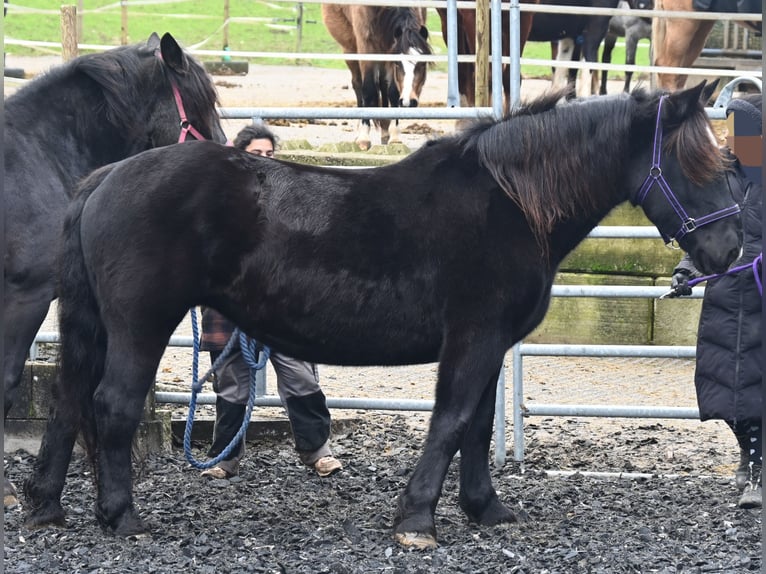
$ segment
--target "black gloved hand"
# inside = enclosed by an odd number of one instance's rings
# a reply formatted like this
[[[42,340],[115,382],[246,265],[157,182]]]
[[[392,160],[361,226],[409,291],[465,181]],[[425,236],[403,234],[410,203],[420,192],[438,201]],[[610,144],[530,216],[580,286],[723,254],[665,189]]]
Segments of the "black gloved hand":
[[[690,278],[690,274],[686,269],[681,269],[676,271],[671,279],[671,292],[666,296],[670,298],[681,296],[688,296],[692,294],[692,288],[687,284]]]

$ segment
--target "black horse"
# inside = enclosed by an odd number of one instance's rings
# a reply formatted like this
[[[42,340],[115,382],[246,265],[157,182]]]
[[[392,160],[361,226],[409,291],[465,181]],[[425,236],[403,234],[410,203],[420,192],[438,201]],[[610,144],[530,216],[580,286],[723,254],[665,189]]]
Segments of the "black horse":
[[[397,365],[440,361],[435,403],[423,454],[398,502],[395,535],[400,544],[425,547],[436,545],[434,513],[450,460],[461,450],[459,503],[470,519],[485,526],[518,519],[500,500],[491,483],[488,458],[498,375],[507,350],[539,324],[545,314],[557,265],[613,207],[626,200],[639,205],[665,236],[675,238],[705,272],[723,272],[740,251],[740,219],[725,182],[725,164],[700,101],[711,93],[703,85],[669,95],[639,91],[557,105],[561,92],[544,97],[497,123],[479,123],[461,134],[432,141],[396,165],[353,171],[309,166],[261,158],[203,141],[149,151],[94,173],[84,184],[65,221],[59,314],[62,343],[56,397],[33,474],[26,484],[29,526],[65,522],[60,499],[76,434],[81,429],[97,472],[97,518],[106,529],[125,536],[148,531],[133,504],[130,446],[167,340],[192,305],[206,305],[220,310],[254,338],[286,354],[313,362],[347,365]]]
[[[601,15],[538,13],[534,16],[527,42],[547,41],[552,43],[553,59],[564,61],[579,61],[581,57],[587,62],[598,62],[599,48],[607,33],[611,16]],[[541,0],[540,5],[558,5],[570,7],[609,8],[616,8],[620,0]],[[598,93],[598,78],[595,70],[583,70],[578,92],[582,96]],[[553,76],[554,88],[568,84],[575,85],[578,69],[555,68]]]
[[[194,137],[226,141],[216,110],[216,93],[211,80],[202,67],[185,53],[169,33],[163,37],[153,34],[146,43],[79,57],[42,75],[5,100],[4,151],[5,248],[4,261],[4,420],[10,410],[29,349],[56,293],[54,282],[56,253],[65,211],[78,180],[97,168],[151,148],[176,143],[189,129]],[[6,480],[4,493],[12,500],[14,496],[12,486]]]

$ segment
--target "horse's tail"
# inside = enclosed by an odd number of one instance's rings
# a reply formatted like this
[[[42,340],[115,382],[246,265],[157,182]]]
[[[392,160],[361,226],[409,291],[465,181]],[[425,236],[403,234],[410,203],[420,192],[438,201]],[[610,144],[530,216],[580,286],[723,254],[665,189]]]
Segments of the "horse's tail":
[[[58,368],[59,374],[55,391],[59,394],[56,398],[59,405],[71,410],[66,417],[70,421],[77,421],[83,436],[90,459],[96,458],[96,429],[93,408],[93,393],[103,375],[106,351],[106,333],[84,259],[81,237],[81,217],[86,201],[111,171],[111,166],[96,171],[81,182],[71,203],[64,222],[62,249],[60,253],[58,279],[58,310],[60,341]]]

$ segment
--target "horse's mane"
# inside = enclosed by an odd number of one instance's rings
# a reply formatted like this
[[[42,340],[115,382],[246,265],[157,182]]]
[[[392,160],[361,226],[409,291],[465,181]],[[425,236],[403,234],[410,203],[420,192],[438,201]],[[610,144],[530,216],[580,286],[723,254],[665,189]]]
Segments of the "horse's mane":
[[[152,76],[158,79],[160,74],[174,78],[183,96],[185,106],[201,109],[212,107],[217,101],[217,95],[211,82],[201,66],[191,58],[187,58],[189,69],[182,74],[163,64],[155,54],[154,49],[143,43],[111,49],[105,52],[81,56],[64,65],[54,69],[47,74],[49,83],[59,80],[69,75],[85,74],[102,88],[104,96],[104,110],[108,121],[116,127],[127,128],[135,124],[136,103],[147,97],[147,92],[155,87],[156,82],[146,77],[144,82],[134,81],[125,81],[124,78],[143,78],[142,69],[146,64],[147,58],[151,58]]]
[[[631,130],[634,137],[649,138],[653,136],[659,96],[638,88],[632,94],[592,98],[559,104],[566,91],[554,91],[520,107],[498,122],[478,122],[458,136],[464,152],[475,151],[481,165],[487,169],[501,188],[521,209],[541,246],[556,223],[569,217],[591,212],[599,200],[592,188],[594,183],[583,176],[585,164],[588,172],[600,174],[599,186],[609,189],[619,185],[619,174],[612,166],[624,163],[631,149],[631,138],[625,137]],[[722,154],[711,138],[710,125],[702,107],[680,125],[665,125],[663,144],[664,152],[678,156],[684,174],[699,186],[719,176],[723,167]]]

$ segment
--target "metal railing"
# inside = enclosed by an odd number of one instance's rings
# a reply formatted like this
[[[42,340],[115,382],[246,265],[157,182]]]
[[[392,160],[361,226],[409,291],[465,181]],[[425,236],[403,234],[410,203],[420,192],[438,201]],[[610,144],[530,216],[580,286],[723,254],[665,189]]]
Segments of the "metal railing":
[[[693,356],[694,347],[676,346],[629,345],[595,345],[531,344],[519,342],[512,349],[512,390],[514,450],[514,461],[523,462],[524,449],[523,436],[523,416],[608,416],[654,418],[696,418],[697,410],[660,406],[653,407],[622,405],[611,406],[597,405],[562,405],[525,403],[523,399],[523,356],[650,357],[683,358]],[[578,285],[553,285],[551,296],[559,297],[656,298],[668,291],[666,287],[657,287]],[[434,400],[418,400],[392,397],[383,399],[343,397],[327,397],[327,407],[335,409],[428,411],[434,407]],[[506,378],[504,368],[498,378],[495,421],[495,464],[501,466],[506,462],[505,426],[506,408],[505,404]],[[589,238],[655,239],[661,236],[653,226],[598,226],[589,234]],[[277,407],[283,405],[278,395],[268,395],[265,370],[258,373],[256,406]],[[156,391],[155,403],[188,404],[191,398],[191,392]],[[59,343],[58,332],[39,332],[29,355],[36,356],[36,344],[41,343]],[[168,346],[181,347],[193,347],[193,338],[189,336],[172,336]],[[198,404],[215,404],[216,395],[212,393],[201,393],[196,398]],[[701,298],[704,294],[704,288],[697,287],[689,298]]]

